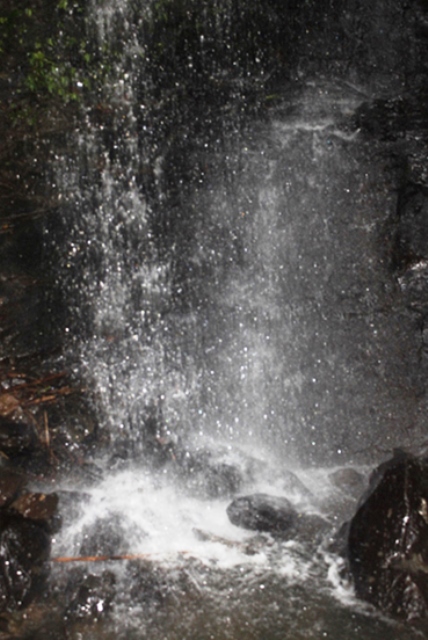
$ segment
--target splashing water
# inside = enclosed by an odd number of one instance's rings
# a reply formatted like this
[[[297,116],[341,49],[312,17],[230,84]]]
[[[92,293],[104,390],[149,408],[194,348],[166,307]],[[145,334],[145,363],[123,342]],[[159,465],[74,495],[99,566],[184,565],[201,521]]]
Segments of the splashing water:
[[[378,229],[390,212],[389,186],[382,159],[377,159],[349,120],[365,93],[338,83],[310,83],[297,96],[283,97],[271,117],[231,126],[213,140],[202,133],[191,150],[192,181],[181,180],[173,152],[176,121],[162,121],[162,97],[142,86],[144,50],[129,1],[91,2],[87,22],[101,43],[113,41],[120,23],[123,46],[100,96],[108,113],[96,120],[89,106],[83,109],[84,128],[76,132],[75,153],[58,164],[58,184],[62,185],[67,249],[59,269],[60,286],[68,289],[70,303],[69,362],[96,396],[98,419],[112,446],[96,460],[102,479],[84,492],[78,512],[57,537],[53,553],[58,556],[134,556],[139,558],[110,568],[115,577],[114,617],[97,630],[77,629],[75,637],[196,639],[377,638],[390,624],[357,607],[337,556],[326,551],[326,540],[356,506],[328,482],[328,470],[317,465],[371,461],[376,444],[389,426],[392,406],[396,415],[406,415],[410,400],[392,384],[388,366],[401,351],[402,337],[392,309],[393,294],[386,268],[377,250]],[[234,491],[207,492],[208,468],[219,464],[243,478],[238,491],[288,496],[302,514],[316,514],[327,522],[327,534],[314,545],[300,540],[280,540],[239,529],[228,521],[226,510]],[[145,414],[154,401],[162,405],[162,436],[174,445],[165,464],[155,465],[146,451]],[[194,457],[202,456],[203,464],[184,478],[175,451]],[[291,467],[302,484],[292,487],[284,482]],[[155,126],[169,130],[168,135],[156,137]],[[248,474],[249,460],[260,471]],[[301,470],[307,462],[318,467]],[[103,577],[104,567],[92,571]],[[411,630],[399,637],[413,638]]]

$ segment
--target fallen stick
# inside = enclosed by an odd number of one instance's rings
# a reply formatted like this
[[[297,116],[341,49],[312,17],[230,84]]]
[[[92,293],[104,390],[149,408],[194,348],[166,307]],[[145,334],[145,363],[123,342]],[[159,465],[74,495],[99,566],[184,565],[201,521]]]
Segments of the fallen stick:
[[[6,391],[10,392],[12,388],[13,389],[20,390],[25,388],[34,387],[45,385],[53,381],[67,376],[67,372],[64,371],[46,375],[46,376],[32,380],[30,380],[24,383],[13,385]],[[10,370],[5,377],[12,379],[14,378],[19,379],[28,379],[30,377],[26,374],[17,373]]]
[[[146,559],[152,557],[152,554],[124,554],[122,555],[111,555],[89,556],[85,556],[57,557],[51,558],[51,562],[60,563],[83,562],[98,562],[128,560],[142,559]]]
[[[70,395],[74,393],[80,393],[86,390],[83,388],[73,388],[66,386],[68,387],[62,387],[55,389],[51,394],[29,399],[24,401],[25,406],[31,406],[53,402],[57,400],[59,396],[63,396]]]

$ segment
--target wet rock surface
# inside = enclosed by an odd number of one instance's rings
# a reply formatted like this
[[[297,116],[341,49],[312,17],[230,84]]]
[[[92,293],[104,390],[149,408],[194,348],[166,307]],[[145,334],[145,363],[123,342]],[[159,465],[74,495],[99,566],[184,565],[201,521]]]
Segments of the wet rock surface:
[[[335,362],[331,344],[322,354],[322,362],[332,362],[331,371],[314,364],[315,377],[330,381],[317,394],[309,404],[317,407],[316,415],[306,414],[307,425],[318,421],[328,392],[332,391],[335,419],[338,399],[344,398],[344,410],[337,422],[342,425],[332,440],[349,451],[359,448],[359,441],[352,439],[347,417],[363,410],[351,401],[360,396],[365,409],[372,392],[354,394],[354,388],[361,390],[367,377],[367,367],[354,387],[340,386],[336,372],[348,373],[351,368],[361,371],[362,364],[367,358],[376,363],[373,376],[368,382],[370,390],[398,363],[382,388],[393,389],[383,397],[386,419],[376,422],[372,408],[374,443],[382,439],[385,428],[390,426],[392,397],[398,393],[405,399],[398,411],[409,420],[409,438],[413,437],[413,426],[426,420],[426,379],[428,343],[427,321],[428,276],[426,238],[427,189],[426,148],[426,101],[394,96],[365,102],[355,116],[354,129],[361,131],[368,141],[370,158],[380,152],[392,157],[396,166],[387,182],[391,200],[400,192],[397,205],[391,204],[386,234],[389,242],[391,270],[380,285],[387,291],[395,290],[395,297],[373,294],[371,280],[362,278],[354,291],[341,285],[348,299],[331,301],[327,308],[338,308],[345,318],[345,324],[334,325],[334,344],[339,343],[347,358]],[[275,57],[271,65],[267,55],[263,55],[263,65],[282,87],[283,80],[307,72],[350,70],[370,82],[377,73],[394,73],[409,89],[426,81],[426,67],[420,54],[427,41],[426,11],[420,3],[391,3],[404,13],[410,11],[411,19],[392,20],[392,13],[379,17],[368,2],[362,2],[355,12],[320,19],[316,3],[304,3],[289,17],[280,2],[268,5],[269,15],[284,15],[287,31],[292,37],[289,44],[278,21],[269,46]],[[387,611],[405,617],[423,615],[426,607],[426,494],[421,479],[425,473],[425,463],[397,461],[392,466],[381,470],[370,488],[370,495],[360,507],[350,527],[349,540],[350,562],[358,595]],[[82,459],[88,450],[95,451],[103,442],[87,407],[72,408],[73,402],[61,401],[54,410],[50,408],[51,397],[61,395],[48,384],[42,384],[36,394],[34,385],[27,397],[23,391],[28,382],[14,362],[6,365],[16,376],[3,375],[3,417],[0,424],[0,451],[15,470],[23,469],[29,475],[50,475],[60,466],[73,472],[80,482],[91,482],[98,477],[96,468],[84,473]],[[62,343],[57,330],[54,345],[52,338],[52,306],[46,303],[55,296],[44,291],[43,279],[35,280],[32,272],[40,270],[43,227],[29,215],[26,223],[17,225],[14,215],[21,217],[23,185],[19,161],[14,167],[13,193],[4,200],[6,179],[2,181],[2,199],[12,211],[1,211],[2,229],[0,251],[1,357],[7,358],[48,351]],[[182,191],[192,189],[186,181],[186,172],[197,175],[198,184],[204,180],[205,168],[199,175],[194,153],[183,153],[183,139],[196,143],[195,126],[188,128],[190,119],[200,122],[200,106],[189,110],[191,93],[183,92],[183,69],[187,68],[192,48],[190,41],[184,41],[175,49],[178,63],[172,86],[177,86],[184,97],[185,111],[176,106],[178,92],[170,103],[166,98],[158,115],[159,129],[179,132],[175,142],[166,138],[152,145],[157,155],[162,147],[168,147],[162,180],[158,171],[152,185],[144,172],[138,178],[155,212],[157,203],[150,191],[162,192],[161,216],[153,226],[160,254],[167,253],[168,243],[174,247],[172,262],[178,262],[174,284],[184,308],[190,303],[181,290],[191,290],[193,295],[204,288],[195,276],[189,277],[187,273],[200,273],[200,281],[207,282],[214,265],[193,261],[189,247],[194,242],[199,246],[199,237],[193,233],[188,214],[184,215],[181,229],[178,202],[183,199],[189,212],[188,199]],[[20,474],[8,469],[0,473],[0,588],[1,606],[8,610],[27,605],[43,582],[49,543],[47,528],[51,531],[56,509],[56,497],[38,493],[22,493],[25,483]],[[241,490],[246,477],[237,466],[203,453],[185,451],[180,459],[179,449],[148,415],[146,424],[148,436],[145,445],[145,462],[158,469],[173,469],[176,476],[186,489],[209,498],[232,496]],[[324,526],[316,517],[300,514],[284,499],[259,494],[243,498],[247,503],[239,503],[239,497],[229,509],[238,525],[285,536],[312,536]],[[82,621],[99,618],[102,611],[108,610],[115,586],[106,573],[102,578],[80,576],[67,595],[66,618]],[[380,179],[373,176],[374,185],[356,184],[352,198],[352,220],[344,223],[347,235],[355,224],[380,227],[383,220],[373,219],[372,210],[384,210],[385,201],[375,201]],[[355,330],[355,317],[365,318],[372,334],[373,319],[384,334],[384,344],[389,345],[389,338],[395,335],[398,324],[406,327],[390,360],[381,349],[368,354],[364,347],[366,332]],[[145,572],[136,564],[131,577],[140,576],[140,582],[131,595],[137,599],[143,594],[165,602],[163,579],[150,568]],[[80,551],[94,554],[117,548],[122,542],[104,522],[99,529],[91,533]],[[320,316],[318,291],[303,291],[306,297],[314,296],[315,314],[311,317],[306,309],[304,317],[309,317],[309,326],[293,316],[298,333],[315,336],[333,318],[323,316],[321,326],[316,325]],[[52,244],[58,243],[58,255],[67,255],[67,268],[83,258],[79,243],[73,246],[65,232],[63,242],[58,234]],[[333,477],[337,487],[355,497],[359,493],[360,481],[348,473]],[[304,487],[292,476],[286,476],[283,487],[285,492],[298,495],[304,493]],[[227,228],[218,230],[216,221],[211,230],[219,236],[218,247],[222,249],[228,234],[232,235],[237,248],[241,240]],[[63,501],[66,518],[73,521],[81,495]],[[295,245],[305,247],[311,226],[305,222],[302,237],[294,237],[289,250],[290,255]],[[342,327],[351,325],[352,343],[361,346],[355,354],[348,348]],[[354,212],[371,199],[370,218],[360,221]],[[252,215],[250,188],[239,206],[247,215]],[[393,307],[406,309],[390,327],[386,320]],[[299,60],[299,70],[288,68],[279,59],[287,59],[290,52],[294,61]],[[111,162],[117,150],[114,133],[109,124],[107,136],[111,138]],[[164,47],[160,38],[160,46],[173,70],[174,62],[168,46]],[[325,258],[321,250],[311,261],[311,278],[316,265]],[[304,396],[312,392],[312,375],[298,402],[300,411]],[[238,44],[232,43],[234,68],[240,56]],[[335,425],[327,420],[319,431],[330,434]],[[64,628],[59,626],[49,637],[67,636]],[[365,243],[354,264],[367,257]],[[215,299],[213,306],[216,322],[222,322]],[[181,236],[185,238],[181,255],[175,244]],[[401,351],[414,355],[403,365]],[[300,356],[295,374],[301,386]],[[235,249],[231,249],[225,260],[233,263]],[[266,110],[268,87],[259,110]],[[314,211],[325,197],[324,193],[317,196]],[[213,124],[215,108],[210,106],[210,128]],[[226,109],[234,106],[228,103],[218,118],[223,122]],[[338,233],[330,219],[328,234]],[[70,326],[68,321],[56,318],[60,327]],[[171,105],[178,116],[179,123],[170,116]],[[293,189],[286,174],[281,183]],[[362,423],[368,424],[369,411],[363,413]],[[409,39],[414,48],[404,57]],[[200,165],[206,167],[212,159],[202,158]],[[281,208],[284,212],[295,205],[292,201]],[[377,249],[368,257],[376,264]],[[284,283],[284,297],[289,298],[288,284]],[[330,279],[338,269],[334,267],[325,277]],[[299,293],[306,284],[301,280],[296,288]],[[409,24],[415,25],[415,36],[409,33]],[[260,38],[257,24],[250,31]],[[224,128],[232,130],[234,123],[227,121]],[[333,193],[332,200],[342,198],[344,194]],[[197,46],[205,54],[198,33]],[[9,413],[13,404],[16,412],[13,420]],[[212,242],[212,256],[217,251],[217,243]],[[205,202],[195,208],[206,212]],[[131,456],[126,451],[123,457],[125,464]],[[42,173],[36,173],[37,181],[43,182]],[[143,115],[141,131],[148,125]],[[296,309],[296,300],[291,300],[290,309]],[[319,229],[313,232],[313,238],[321,236]],[[258,48],[251,38],[252,53]],[[221,272],[214,282],[219,282],[225,274]],[[355,39],[348,37],[356,26]],[[340,237],[336,246],[342,247],[344,240]],[[286,41],[286,50],[276,46]],[[251,78],[246,67],[243,78]],[[241,81],[233,76],[233,87]],[[174,43],[176,23],[171,30]],[[400,438],[401,426],[393,436]],[[30,213],[29,204],[25,203],[25,213]],[[204,215],[203,226],[207,225],[208,216]],[[19,156],[32,156],[20,150]],[[310,362],[305,362],[303,366],[310,370]],[[256,15],[264,14],[262,5]],[[216,85],[212,95],[220,93]],[[359,174],[354,166],[350,174]],[[246,14],[238,23],[245,24]],[[112,333],[105,340],[115,340]],[[412,128],[417,132],[412,141]],[[235,251],[243,255],[243,247]],[[405,69],[401,62],[406,57]],[[54,263],[55,279],[58,274]],[[18,630],[13,635],[22,636]],[[412,407],[420,408],[419,414]]]
[[[48,574],[47,562],[49,558],[51,541],[49,535],[43,527],[20,516],[1,512],[0,517],[0,611],[19,609],[28,604],[43,587]]]
[[[244,481],[244,475],[238,466],[221,460],[215,454],[215,452],[207,450],[193,451],[189,449],[178,450],[175,458],[174,471],[177,475],[178,480],[182,484],[184,489],[190,493],[211,499],[233,496],[239,491]]]
[[[227,508],[227,514],[232,524],[246,529],[264,532],[268,532],[280,536],[286,534],[289,529],[296,523],[298,514],[290,501],[283,497],[273,496],[265,494],[254,494],[252,495],[236,497]]]
[[[107,517],[98,519],[95,523],[87,527],[83,532],[83,540],[79,552],[80,556],[91,556],[114,555],[123,554],[129,551],[125,524],[120,521],[119,517],[115,514],[112,514]]]
[[[37,438],[33,426],[23,422],[17,422],[0,416],[0,450],[4,452],[7,456],[13,458],[26,453],[33,452],[37,445]]]
[[[110,610],[115,593],[115,585],[116,581],[115,576],[112,572],[105,571],[100,575],[82,575],[82,571],[76,571],[73,580],[72,575],[67,587],[66,600],[68,603],[64,613],[64,617],[67,621],[88,620],[97,622],[100,618],[105,616]]]
[[[359,498],[363,493],[366,487],[366,478],[362,473],[350,467],[338,469],[336,470],[329,475],[329,479],[333,486],[337,487],[343,494],[348,495],[354,498]]]
[[[5,463],[0,469],[0,612],[13,612],[26,607],[36,598],[41,597],[47,584],[50,568],[49,564],[52,534],[60,529],[60,521],[58,510],[58,497],[55,493],[31,492],[27,487],[30,477],[18,469],[11,468],[11,462]]]
[[[59,531],[61,522],[58,513],[58,505],[59,499],[57,493],[44,494],[46,493],[22,493],[10,506],[10,510],[19,514],[24,518],[40,524],[51,532]]]
[[[363,498],[355,515],[350,522],[347,531],[347,554],[357,596],[371,603],[385,612],[409,620],[428,616],[428,459],[415,457],[398,451],[394,458],[383,464],[373,472],[367,494]]]
[[[16,471],[6,468],[0,468],[0,508],[7,506],[15,499],[20,491],[25,485],[27,480],[25,475]]]

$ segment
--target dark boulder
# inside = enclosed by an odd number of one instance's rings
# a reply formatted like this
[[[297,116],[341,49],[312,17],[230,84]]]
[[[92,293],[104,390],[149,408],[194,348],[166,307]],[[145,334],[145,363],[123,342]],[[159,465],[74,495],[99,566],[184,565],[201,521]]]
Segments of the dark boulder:
[[[94,622],[98,621],[102,617],[106,615],[111,609],[113,599],[116,594],[116,579],[114,574],[109,571],[105,571],[100,575],[81,575],[81,571],[71,576],[70,583],[67,587],[66,592],[66,598],[69,602],[64,615],[67,622],[71,622],[89,619]]]
[[[251,495],[238,497],[234,499],[227,509],[227,514],[232,524],[242,528],[264,532],[269,532],[275,535],[283,536],[296,522],[298,514],[291,503],[286,498],[262,494],[253,494]]]
[[[407,122],[406,105],[402,99],[379,99],[363,103],[356,111],[354,117],[356,126],[365,133],[383,140],[395,140],[403,136],[406,129]]]
[[[24,493],[17,498],[10,506],[10,510],[18,513],[26,519],[34,521],[45,527],[50,532],[57,532],[60,527],[60,520],[58,512],[58,495],[55,493],[48,494],[40,493]]]
[[[428,258],[428,189],[424,185],[408,183],[398,193],[397,211],[396,232],[394,240],[393,255],[394,265],[399,272],[404,272],[409,268],[421,261]]]
[[[37,445],[37,439],[34,428],[27,423],[14,421],[0,415],[0,451],[4,453],[7,457],[12,458],[21,454],[34,451]]]
[[[426,616],[428,612],[428,458],[419,459],[402,452],[396,452],[394,458],[376,469],[370,480],[370,486],[348,528],[347,551],[349,566],[354,582],[356,595],[388,613],[404,619],[412,619]]]
[[[14,515],[0,510],[0,611],[12,611],[27,605],[40,590],[48,574],[47,562],[50,554],[50,537],[43,527],[24,518],[20,514]]]
[[[7,468],[0,468],[0,509],[8,505],[17,497],[19,493],[24,487],[26,483],[26,477],[22,474]]]

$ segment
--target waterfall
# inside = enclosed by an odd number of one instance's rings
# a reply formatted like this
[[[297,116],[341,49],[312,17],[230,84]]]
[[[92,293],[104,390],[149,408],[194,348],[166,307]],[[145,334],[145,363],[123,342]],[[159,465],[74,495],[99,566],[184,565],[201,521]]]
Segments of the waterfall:
[[[85,24],[96,54],[103,60],[102,51],[114,51],[100,67],[104,79],[82,107],[81,123],[72,136],[72,152],[60,159],[57,170],[64,200],[58,282],[66,294],[69,321],[66,330],[74,370],[95,393],[100,423],[113,442],[140,442],[144,411],[153,402],[160,403],[168,430],[184,437],[211,437],[225,442],[265,449],[267,454],[293,463],[370,459],[393,421],[412,413],[413,392],[407,381],[412,355],[402,356],[402,345],[410,338],[396,325],[402,311],[398,291],[380,246],[384,227],[395,212],[394,179],[383,151],[373,159],[373,145],[360,135],[353,118],[358,105],[371,98],[371,90],[340,80],[287,84],[274,96],[272,109],[260,88],[267,80],[263,68],[250,79],[259,90],[255,112],[242,113],[241,102],[248,98],[248,59],[227,83],[212,61],[206,63],[207,38],[225,37],[226,50],[231,37],[227,17],[213,25],[211,15],[187,26],[196,28],[200,49],[184,55],[188,68],[180,70],[181,56],[171,68],[172,82],[165,83],[167,59],[151,51],[149,46],[165,47],[150,34],[153,6],[139,10],[130,2],[91,2]],[[204,78],[214,85],[204,92],[200,85]],[[402,373],[397,376],[395,362],[401,361]]]
[[[352,514],[356,499],[331,480],[331,468],[357,465],[364,485],[368,464],[424,435],[417,402],[424,384],[417,366],[422,357],[420,319],[407,304],[393,264],[398,194],[404,174],[399,135],[374,135],[363,119],[380,95],[386,104],[407,75],[399,66],[407,31],[394,49],[382,24],[391,25],[403,3],[372,8],[364,0],[357,10],[343,13],[341,2],[330,2],[327,18],[313,3],[211,1],[201,6],[194,1],[89,0],[83,22],[91,68],[89,87],[82,87],[77,124],[56,156],[55,179],[60,195],[60,215],[44,233],[64,310],[64,364],[92,395],[101,436],[92,451],[95,481],[81,480],[82,498],[54,541],[54,556],[135,558],[108,571],[91,567],[89,578],[100,581],[102,596],[94,605],[99,614],[107,607],[106,584],[114,590],[112,615],[98,637],[141,638],[152,635],[169,638],[284,638],[284,625],[295,638],[302,637],[377,637],[389,626],[360,610],[342,573],[342,562],[327,543],[333,529]],[[226,510],[232,496],[244,492],[289,498],[308,529],[287,540],[255,534],[232,525]],[[67,580],[59,569],[54,576],[59,593]],[[64,480],[65,490],[76,490],[74,477]],[[378,35],[385,47],[380,52],[371,45]]]

